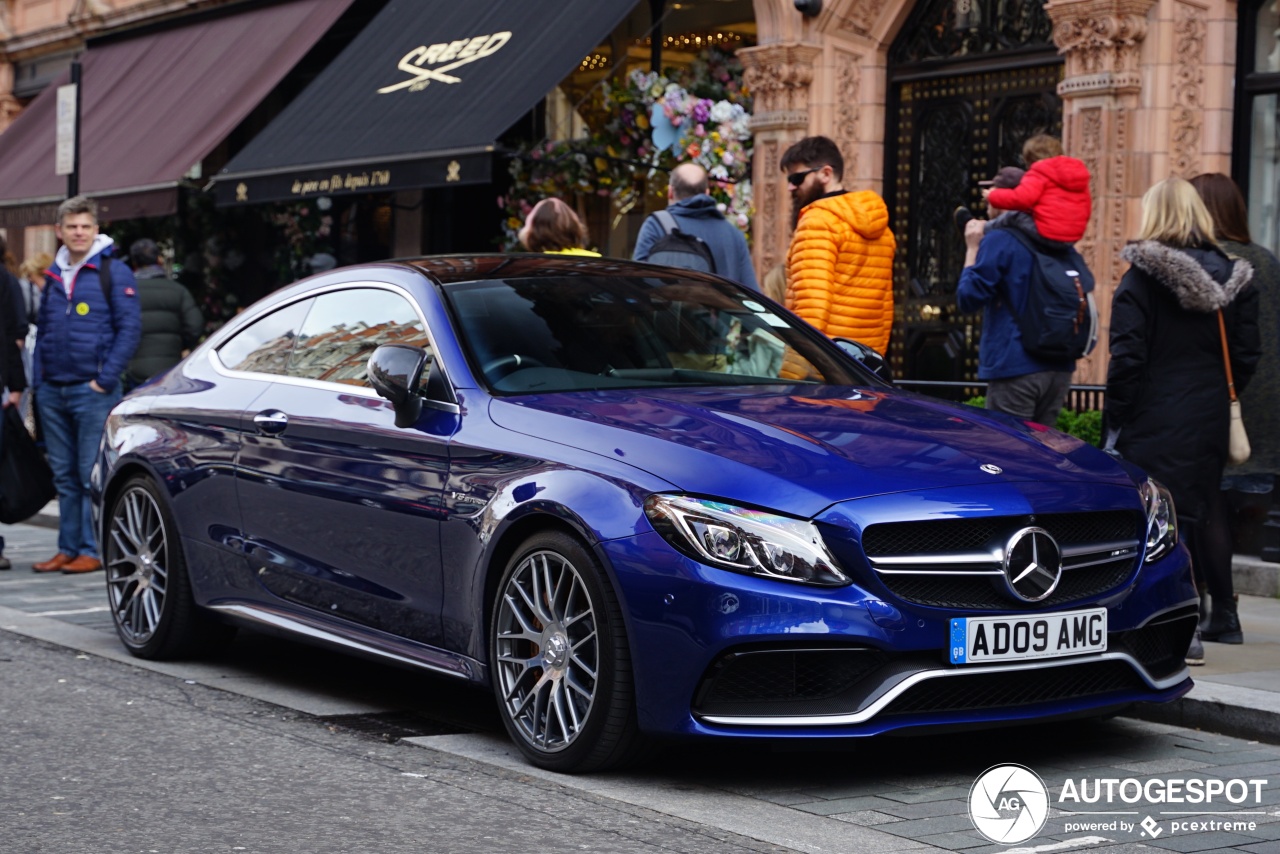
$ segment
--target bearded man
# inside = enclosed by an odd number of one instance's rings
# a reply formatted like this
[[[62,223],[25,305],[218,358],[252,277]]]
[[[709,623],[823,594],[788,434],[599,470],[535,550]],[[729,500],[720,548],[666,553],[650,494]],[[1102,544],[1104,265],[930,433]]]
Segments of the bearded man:
[[[833,140],[817,135],[803,139],[786,149],[780,165],[788,180],[793,203],[794,234],[788,251],[786,306],[828,336],[852,338],[886,355],[893,318],[893,262],[897,242],[888,227],[889,215],[885,201],[873,191],[847,191],[842,187],[843,157]]]

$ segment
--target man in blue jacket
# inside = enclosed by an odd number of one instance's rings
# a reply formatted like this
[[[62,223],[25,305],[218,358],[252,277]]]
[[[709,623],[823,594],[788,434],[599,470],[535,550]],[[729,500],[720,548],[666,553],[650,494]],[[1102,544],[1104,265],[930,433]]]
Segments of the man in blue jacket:
[[[1075,367],[1074,360],[1046,361],[1028,354],[1022,344],[1021,333],[1015,312],[1021,313],[1025,306],[1035,255],[1008,231],[1018,229],[1033,242],[1053,249],[1054,243],[1041,238],[1029,213],[1003,211],[990,207],[991,222],[972,219],[965,224],[966,260],[956,291],[957,308],[962,312],[984,311],[979,351],[978,379],[988,381],[986,408],[1053,427],[1067,395]],[[1024,170],[1005,166],[989,185],[1010,188],[1017,186]]]
[[[121,399],[120,378],[140,340],[141,320],[135,278],[126,265],[113,257],[113,239],[99,234],[96,203],[78,195],[63,202],[58,209],[55,230],[63,244],[48,272],[37,322],[38,332],[33,362],[35,398],[58,494],[60,519],[57,555],[32,567],[38,572],[84,573],[102,568],[93,525],[89,486],[91,472],[109,411]]]
[[[668,191],[669,205],[666,210],[674,219],[681,232],[701,239],[710,250],[717,274],[758,291],[758,285],[748,246],[742,231],[725,218],[714,199],[708,193],[709,186],[707,172],[695,162],[678,165],[670,174]],[[665,232],[656,215],[651,215],[642,224],[633,254],[633,260],[647,261],[655,245]]]

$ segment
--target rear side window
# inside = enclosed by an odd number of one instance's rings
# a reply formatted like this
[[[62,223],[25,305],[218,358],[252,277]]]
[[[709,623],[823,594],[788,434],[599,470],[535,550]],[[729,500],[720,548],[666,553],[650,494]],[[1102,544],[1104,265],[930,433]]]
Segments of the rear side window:
[[[289,363],[288,374],[295,377],[367,387],[367,362],[371,353],[381,344],[398,343],[430,349],[424,325],[411,302],[398,293],[375,288],[355,288],[318,295],[301,329]]]
[[[289,305],[262,318],[243,329],[221,346],[218,350],[218,359],[231,370],[279,375],[286,374],[299,331],[314,299],[307,299]]]

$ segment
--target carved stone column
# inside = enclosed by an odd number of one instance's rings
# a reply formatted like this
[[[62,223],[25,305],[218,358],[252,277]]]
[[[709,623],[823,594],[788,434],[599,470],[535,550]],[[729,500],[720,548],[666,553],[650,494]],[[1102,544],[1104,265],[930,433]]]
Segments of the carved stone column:
[[[752,125],[754,136],[753,182],[755,194],[755,216],[753,222],[753,256],[758,276],[762,278],[769,269],[785,260],[790,234],[790,195],[779,167],[780,157],[789,145],[808,135],[810,123],[810,86],[813,82],[815,64],[822,51],[819,47],[797,44],[772,44],[738,51],[737,55],[744,64],[744,83],[754,99]]]
[[[1064,100],[1064,146],[1068,154],[1084,160],[1092,176],[1093,215],[1079,248],[1097,278],[1096,298],[1101,329],[1099,347],[1077,367],[1077,383],[1105,383],[1111,297],[1125,267],[1118,253],[1131,234],[1134,206],[1148,183],[1147,153],[1134,137],[1143,81],[1140,65],[1142,47],[1148,31],[1147,15],[1156,0],[1057,0],[1045,6],[1054,23],[1054,40],[1066,59],[1065,77],[1057,89]]]

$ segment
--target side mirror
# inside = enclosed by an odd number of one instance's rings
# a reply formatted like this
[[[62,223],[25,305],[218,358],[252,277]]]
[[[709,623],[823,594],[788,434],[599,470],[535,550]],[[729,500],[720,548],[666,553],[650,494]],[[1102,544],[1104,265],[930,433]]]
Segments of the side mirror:
[[[844,353],[860,363],[879,378],[889,383],[893,382],[892,371],[886,359],[874,349],[858,341],[842,338],[834,338],[834,342]]]
[[[423,400],[417,392],[423,372],[429,360],[427,352],[421,348],[403,344],[385,344],[376,348],[368,359],[368,379],[379,395],[391,402],[395,415],[395,425],[404,429],[416,423],[422,413]]]

